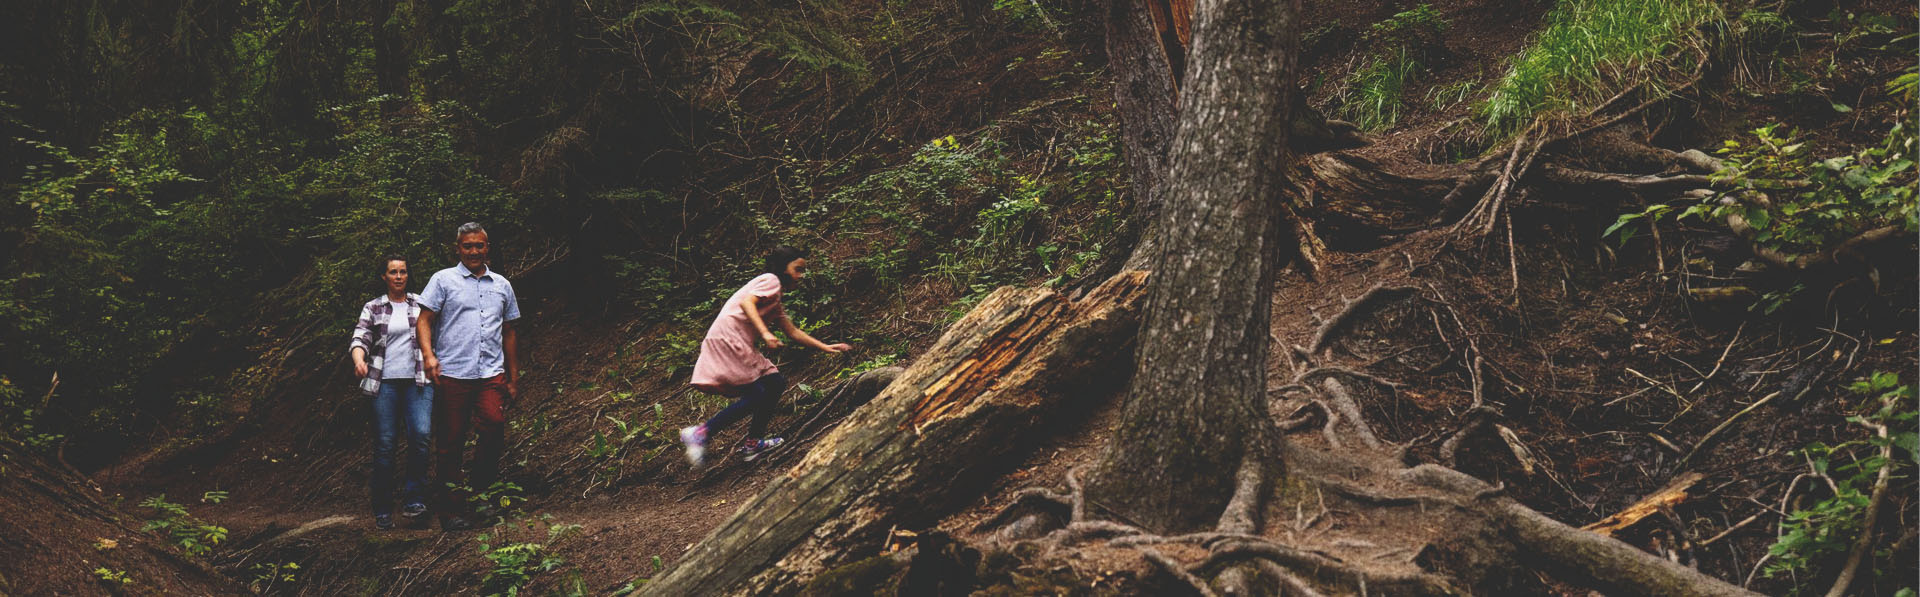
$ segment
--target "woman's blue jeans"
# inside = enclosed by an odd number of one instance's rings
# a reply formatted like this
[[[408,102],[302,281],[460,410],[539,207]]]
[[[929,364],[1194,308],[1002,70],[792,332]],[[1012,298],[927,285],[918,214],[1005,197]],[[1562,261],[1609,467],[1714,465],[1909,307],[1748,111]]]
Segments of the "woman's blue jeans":
[[[431,425],[434,390],[433,386],[418,386],[410,376],[405,379],[382,382],[379,392],[372,400],[374,435],[374,451],[370,484],[373,510],[376,515],[393,513],[395,486],[395,463],[400,435],[405,434],[406,461],[402,497],[405,504],[423,503],[429,488],[427,477],[428,459],[432,441]]]

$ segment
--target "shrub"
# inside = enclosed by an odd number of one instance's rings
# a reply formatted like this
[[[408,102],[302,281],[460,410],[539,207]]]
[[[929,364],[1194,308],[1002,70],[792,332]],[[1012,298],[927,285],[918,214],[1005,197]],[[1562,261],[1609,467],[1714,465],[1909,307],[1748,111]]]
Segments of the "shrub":
[[[1847,421],[1892,431],[1830,446],[1816,441],[1800,451],[1815,476],[1828,481],[1826,497],[1805,508],[1792,511],[1781,524],[1781,535],[1768,551],[1772,561],[1764,568],[1767,577],[1789,576],[1796,579],[1796,593],[1803,591],[1818,577],[1820,569],[1851,549],[1860,534],[1875,531],[1864,527],[1875,482],[1885,468],[1891,467],[1890,475],[1901,478],[1912,469],[1920,444],[1912,427],[1919,414],[1913,411],[1915,392],[1913,385],[1901,384],[1897,373],[1878,372],[1849,386],[1849,391],[1865,399],[1859,415],[1849,416]],[[1912,577],[1900,577],[1897,582],[1912,582]],[[1911,587],[1901,593],[1912,595]]]

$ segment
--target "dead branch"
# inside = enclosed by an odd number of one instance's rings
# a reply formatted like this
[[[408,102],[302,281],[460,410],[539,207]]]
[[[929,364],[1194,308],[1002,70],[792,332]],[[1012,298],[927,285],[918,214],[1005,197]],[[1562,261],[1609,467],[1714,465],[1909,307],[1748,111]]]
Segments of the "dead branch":
[[[1693,471],[1678,476],[1661,489],[1643,498],[1622,511],[1594,523],[1581,527],[1581,529],[1609,536],[1634,525],[1653,513],[1676,506],[1689,498],[1686,490],[1706,477]]]
[[[1766,396],[1731,416],[1704,435],[1680,462],[1680,466],[1685,466],[1695,455],[1721,432],[1728,428],[1741,417],[1781,395],[1781,392],[1776,391]]]

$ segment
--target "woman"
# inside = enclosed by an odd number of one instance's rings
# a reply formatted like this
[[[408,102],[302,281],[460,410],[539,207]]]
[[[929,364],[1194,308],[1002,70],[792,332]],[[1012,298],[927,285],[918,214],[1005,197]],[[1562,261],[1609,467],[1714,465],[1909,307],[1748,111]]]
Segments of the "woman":
[[[783,245],[772,250],[765,260],[765,272],[732,294],[707,332],[690,383],[694,388],[738,399],[702,425],[683,428],[679,433],[691,465],[701,465],[709,437],[751,413],[752,422],[740,450],[750,462],[783,442],[782,437],[765,438],[766,427],[788,382],[775,366],[753,347],[756,338],[770,349],[782,348],[782,343],[772,332],[767,323],[775,320],[788,337],[801,344],[833,354],[852,349],[847,343],[825,344],[797,328],[787,316],[781,304],[782,293],[806,276],[807,252]]]
[[[371,397],[375,444],[370,485],[375,527],[383,530],[393,528],[395,438],[400,429],[407,430],[407,455],[401,515],[408,520],[416,520],[428,511],[423,502],[429,487],[426,477],[431,435],[433,389],[421,364],[421,352],[414,329],[420,314],[419,296],[406,292],[410,272],[405,257],[391,256],[382,261],[381,275],[387,293],[364,304],[349,348],[356,374],[362,378],[361,391]]]

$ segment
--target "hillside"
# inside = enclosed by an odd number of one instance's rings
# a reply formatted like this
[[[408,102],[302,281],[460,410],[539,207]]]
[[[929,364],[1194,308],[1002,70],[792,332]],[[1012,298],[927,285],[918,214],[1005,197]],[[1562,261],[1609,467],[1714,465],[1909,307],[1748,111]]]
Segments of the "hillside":
[[[493,2],[259,3],[242,9],[185,0],[88,7],[41,1],[13,24],[0,80],[9,150],[0,336],[10,528],[0,546],[0,591],[22,594],[602,594],[640,591],[805,471],[857,465],[825,458],[907,392],[840,385],[891,366],[931,369],[1013,285],[1086,301],[1151,235],[1128,104],[1116,100],[1107,5],[1053,2],[976,4],[627,2],[545,6]],[[1366,594],[1365,579],[1447,577],[1465,594],[1580,594],[1618,582],[1467,529],[1490,516],[1465,505],[1428,512],[1438,498],[1353,473],[1442,464],[1497,489],[1487,495],[1575,527],[1612,519],[1606,533],[1647,554],[1764,594],[1824,593],[1844,568],[1859,570],[1844,594],[1897,595],[1916,586],[1912,466],[1916,324],[1912,92],[1914,13],[1894,3],[1675,3],[1649,42],[1661,51],[1594,61],[1591,79],[1524,89],[1512,74],[1596,1],[1314,2],[1303,5],[1297,77],[1308,112],[1295,115],[1287,236],[1297,243],[1272,287],[1266,408],[1288,447],[1274,458],[1291,474],[1253,514],[1271,540],[1358,571],[1297,580],[1324,594]],[[816,594],[1173,594],[1212,592],[1169,570],[1216,575],[1212,545],[1167,544],[1150,559],[1118,538],[1045,533],[1082,522],[1081,472],[1096,468],[1123,421],[1131,359],[1095,361],[966,475],[892,502],[880,528],[832,538],[832,557],[760,592]],[[355,306],[376,292],[372,256],[397,251],[426,273],[446,262],[454,224],[486,220],[521,300],[522,395],[511,411],[498,526],[467,533],[373,528],[366,512],[368,409],[342,356]],[[769,354],[794,381],[772,427],[791,442],[767,458],[688,468],[673,433],[727,405],[686,385],[702,331],[768,247],[810,247],[815,271],[787,300],[799,327],[857,349],[837,356],[790,347]],[[1317,147],[1310,127],[1349,132]],[[1130,332],[1096,344],[1131,349]]]

